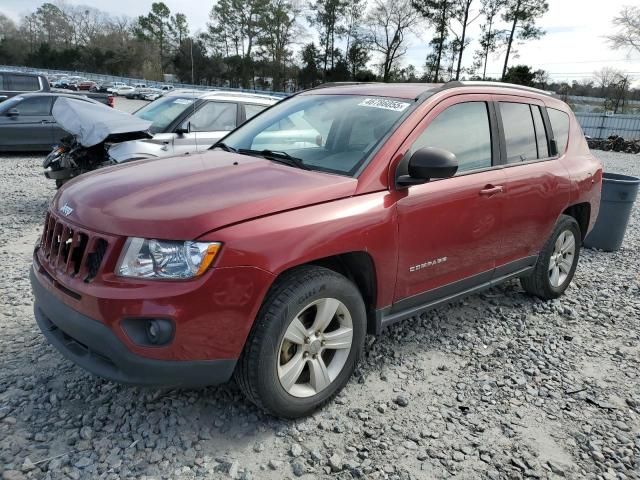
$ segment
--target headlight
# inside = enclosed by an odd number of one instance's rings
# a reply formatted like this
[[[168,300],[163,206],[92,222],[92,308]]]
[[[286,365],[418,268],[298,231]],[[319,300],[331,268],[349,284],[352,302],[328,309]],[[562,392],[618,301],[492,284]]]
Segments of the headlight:
[[[127,240],[117,265],[116,272],[119,276],[128,277],[158,279],[187,279],[199,276],[209,267],[220,249],[221,244],[217,242],[173,241],[146,239],[132,237]]]

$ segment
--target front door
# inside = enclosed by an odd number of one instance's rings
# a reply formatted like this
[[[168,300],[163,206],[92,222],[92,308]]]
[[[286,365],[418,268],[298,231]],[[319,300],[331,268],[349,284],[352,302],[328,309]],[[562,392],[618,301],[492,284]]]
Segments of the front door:
[[[26,97],[14,106],[17,111],[17,115],[5,116],[1,120],[3,132],[3,136],[6,136],[6,144],[18,150],[43,150],[50,149],[54,143],[53,136],[53,120],[51,114],[52,96],[36,96],[34,97]]]
[[[238,118],[238,104],[231,102],[207,101],[183,122],[182,126],[188,133],[179,134],[174,139],[173,144],[174,154],[180,154],[208,150],[214,143],[236,127]]]
[[[503,191],[505,173],[497,165],[499,154],[496,139],[491,133],[495,120],[491,105],[483,95],[466,95],[448,99],[437,105],[419,125],[408,150],[409,154],[419,148],[432,146],[445,149],[455,154],[459,164],[458,173],[452,178],[436,180],[406,189],[404,197],[397,201],[399,233],[398,271],[393,310],[401,310],[461,292],[491,280],[500,244],[505,198]]]

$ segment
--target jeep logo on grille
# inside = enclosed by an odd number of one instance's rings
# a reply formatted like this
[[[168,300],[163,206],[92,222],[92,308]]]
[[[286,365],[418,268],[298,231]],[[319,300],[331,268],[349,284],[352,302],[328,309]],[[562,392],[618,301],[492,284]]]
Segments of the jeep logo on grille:
[[[65,203],[58,211],[66,217],[68,216],[73,212],[73,208],[72,208],[67,204]]]

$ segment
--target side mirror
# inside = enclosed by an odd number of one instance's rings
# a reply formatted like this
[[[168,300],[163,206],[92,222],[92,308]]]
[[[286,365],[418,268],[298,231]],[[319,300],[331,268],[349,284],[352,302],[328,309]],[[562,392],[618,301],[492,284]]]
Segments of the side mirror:
[[[191,126],[189,121],[186,121],[180,126],[174,132],[180,136],[191,132]]]
[[[19,112],[17,108],[12,108],[7,111],[6,115],[10,117],[14,117],[19,116]]]
[[[446,150],[433,147],[425,147],[415,151],[409,160],[408,165],[408,175],[403,175],[398,177],[396,182],[398,186],[407,186],[422,184],[427,182],[433,178],[448,178],[454,176],[458,168],[458,163],[455,154]]]

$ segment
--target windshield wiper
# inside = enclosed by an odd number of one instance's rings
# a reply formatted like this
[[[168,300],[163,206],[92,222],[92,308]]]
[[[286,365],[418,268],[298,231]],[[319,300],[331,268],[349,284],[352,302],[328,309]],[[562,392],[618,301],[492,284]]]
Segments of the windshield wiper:
[[[305,164],[300,158],[294,157],[283,151],[275,151],[266,149],[264,150],[238,149],[237,153],[243,154],[260,156],[268,160],[269,160],[287,165],[306,170],[310,170],[310,167]]]
[[[210,148],[212,149],[216,148],[220,148],[228,152],[234,152],[234,154],[237,150],[234,148],[227,145],[223,142],[217,142]]]

